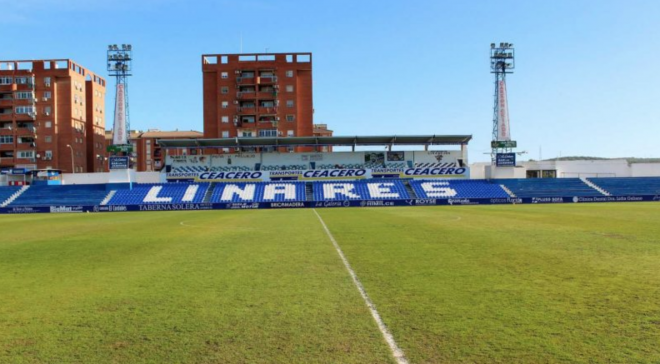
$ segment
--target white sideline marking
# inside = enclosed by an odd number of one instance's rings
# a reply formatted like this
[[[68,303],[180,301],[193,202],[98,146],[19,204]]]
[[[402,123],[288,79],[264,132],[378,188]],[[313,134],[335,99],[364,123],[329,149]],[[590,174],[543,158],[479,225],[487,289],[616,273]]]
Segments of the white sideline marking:
[[[393,336],[383,322],[374,304],[368,296],[365,289],[347,260],[337,242],[329,230],[327,226],[321,217],[315,209],[313,209],[329,238],[334,246],[351,277],[359,292],[377,324],[379,329],[390,348],[394,358],[398,364],[407,364],[409,363],[405,356],[405,354],[395,341]]]
[[[199,227],[194,225],[189,225],[184,222],[186,221],[181,221],[180,224],[181,226],[192,227]]]

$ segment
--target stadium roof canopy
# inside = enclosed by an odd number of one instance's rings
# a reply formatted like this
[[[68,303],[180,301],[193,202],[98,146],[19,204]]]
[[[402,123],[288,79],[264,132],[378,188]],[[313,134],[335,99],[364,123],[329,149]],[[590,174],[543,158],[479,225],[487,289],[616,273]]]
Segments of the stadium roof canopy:
[[[414,135],[410,136],[363,136],[299,137],[253,137],[231,138],[207,139],[158,139],[159,146],[163,148],[215,148],[284,146],[360,146],[385,145],[389,146],[400,145],[466,145],[471,139],[472,135]]]

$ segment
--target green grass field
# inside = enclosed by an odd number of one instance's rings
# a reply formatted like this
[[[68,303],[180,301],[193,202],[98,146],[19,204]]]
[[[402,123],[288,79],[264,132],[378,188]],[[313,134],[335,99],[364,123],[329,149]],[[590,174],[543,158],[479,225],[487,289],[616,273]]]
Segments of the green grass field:
[[[224,211],[25,215],[0,215],[0,363],[395,363],[389,349],[325,231],[311,209],[294,210]],[[660,204],[658,203],[318,209],[406,357],[412,363],[660,363]]]

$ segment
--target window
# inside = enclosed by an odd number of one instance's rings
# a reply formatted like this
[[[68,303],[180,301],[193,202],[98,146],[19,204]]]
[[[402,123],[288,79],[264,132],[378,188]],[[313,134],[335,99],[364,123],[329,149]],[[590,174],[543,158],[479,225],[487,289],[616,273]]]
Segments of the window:
[[[44,83],[46,87],[50,87],[51,83],[51,77],[44,77]]]
[[[18,151],[18,158],[34,158],[34,151]]]
[[[16,77],[15,79],[15,83],[18,84],[27,84],[28,82],[28,78],[26,77]]]
[[[0,144],[13,144],[14,138],[12,135],[1,135],[0,138]]]
[[[286,77],[293,77],[294,73],[292,70],[287,70],[286,73]]]
[[[224,109],[228,108],[228,103],[227,101],[223,101],[222,104],[222,108]]]
[[[52,159],[52,151],[50,150],[46,150],[45,153],[44,157],[47,159]]]
[[[18,99],[33,99],[33,93],[31,92],[16,92],[15,94],[15,98]]]
[[[34,107],[32,106],[17,106],[15,109],[15,114],[34,114],[35,112]]]
[[[287,130],[287,136],[291,137],[294,136],[294,131],[292,130]]]
[[[44,114],[46,115],[50,115],[51,111],[51,107],[49,106],[45,106],[44,109]],[[77,109],[76,110],[77,112]]]
[[[13,78],[11,77],[0,77],[0,85],[9,85],[13,83]]]
[[[45,123],[45,127],[47,128],[51,128],[52,126],[52,122],[50,121],[46,121]]]
[[[223,131],[222,133],[222,137],[225,138],[229,138],[229,131]]]
[[[43,96],[45,99],[49,99],[53,96],[52,95],[50,91],[45,91],[43,95]]]
[[[286,105],[288,107],[294,107],[294,101],[292,100],[287,100]]]
[[[45,136],[44,141],[47,143],[51,143],[52,141],[52,136]]]
[[[229,91],[228,87],[222,87],[221,89],[221,93],[223,94],[227,94]]]
[[[223,79],[227,79],[228,77],[228,73],[226,72],[222,72],[221,74],[221,78]]]
[[[286,92],[293,92],[294,90],[294,89],[293,85],[286,85]]]
[[[277,135],[277,129],[261,129],[263,130],[259,130],[259,137],[276,137]]]
[[[222,123],[228,123],[228,116],[222,116],[221,119]]]
[[[293,122],[291,121],[295,121],[295,115],[289,114],[290,115],[286,115],[286,121]]]
[[[242,133],[242,137],[253,137],[253,132],[251,131],[243,131]]]

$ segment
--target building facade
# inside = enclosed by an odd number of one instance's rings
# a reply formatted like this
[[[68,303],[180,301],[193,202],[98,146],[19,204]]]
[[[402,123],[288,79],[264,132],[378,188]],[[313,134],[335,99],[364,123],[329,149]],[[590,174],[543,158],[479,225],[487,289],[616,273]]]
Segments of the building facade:
[[[59,169],[66,173],[99,172],[104,171],[105,97],[107,81],[69,59],[56,60],[0,61],[0,168],[51,169]]]
[[[202,56],[204,118],[204,138],[263,137],[288,136],[313,136],[312,53],[270,53],[268,54],[222,54]],[[298,148],[299,152],[309,148]]]

